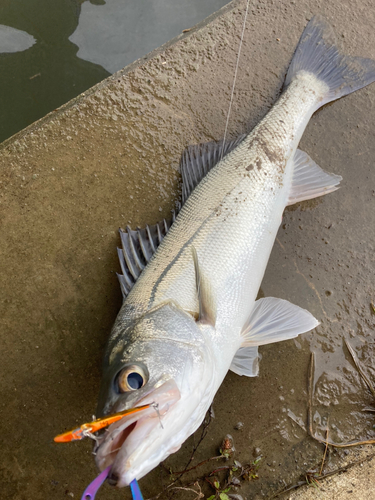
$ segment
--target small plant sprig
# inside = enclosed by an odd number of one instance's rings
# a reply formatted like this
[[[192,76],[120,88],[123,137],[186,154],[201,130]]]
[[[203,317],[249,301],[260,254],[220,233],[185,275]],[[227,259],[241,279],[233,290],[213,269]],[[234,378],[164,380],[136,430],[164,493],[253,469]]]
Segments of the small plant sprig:
[[[207,498],[207,500],[228,500],[242,498],[238,495],[227,494],[234,488],[240,486],[242,480],[250,481],[258,479],[257,469],[259,468],[261,459],[263,457],[259,457],[250,464],[244,466],[235,459],[233,466],[224,466],[214,470],[205,479],[211,486],[215,490],[214,494]],[[224,470],[228,471],[225,479],[220,483],[216,476],[218,472],[222,472]],[[214,476],[213,480],[209,479]],[[225,458],[224,452],[222,453],[224,457]]]
[[[258,479],[258,471],[262,457],[257,457],[253,462],[243,465],[238,461],[234,459],[235,449],[233,439],[231,435],[226,435],[219,449],[219,455],[208,458],[194,466],[188,467],[191,463],[197,448],[207,433],[207,429],[210,419],[203,429],[202,436],[194,450],[185,469],[177,472],[163,465],[164,469],[168,472],[169,476],[171,482],[157,495],[149,500],[157,500],[164,494],[163,498],[170,498],[176,491],[181,490],[195,494],[194,500],[204,499],[205,495],[202,491],[201,487],[204,482],[208,483],[215,493],[206,498],[206,500],[243,500],[243,497],[235,492],[243,481],[250,481]],[[191,481],[185,483],[181,482],[181,477],[187,473],[191,472],[207,464],[212,461],[224,460],[231,463],[217,467],[208,474],[207,473],[200,477],[196,477]],[[180,485],[175,485],[178,480]]]

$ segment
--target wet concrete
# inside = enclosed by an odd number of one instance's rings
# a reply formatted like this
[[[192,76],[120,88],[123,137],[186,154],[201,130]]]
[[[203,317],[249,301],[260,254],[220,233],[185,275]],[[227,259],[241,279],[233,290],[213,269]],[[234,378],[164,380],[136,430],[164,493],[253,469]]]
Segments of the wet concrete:
[[[0,150],[1,298],[1,375],[0,423],[2,440],[0,466],[2,496],[13,500],[79,498],[86,485],[96,476],[90,442],[56,445],[52,440],[55,434],[88,420],[95,410],[103,346],[122,300],[115,273],[119,269],[115,249],[119,242],[116,228],[127,224],[144,226],[168,215],[179,196],[178,159],[185,145],[223,137],[244,7],[243,1],[224,8],[217,17],[113,76],[3,144]],[[229,373],[214,401],[215,417],[193,463],[215,456],[225,434],[234,435],[237,459],[246,464],[260,454],[259,479],[243,483],[240,493],[246,498],[268,498],[286,484],[295,483],[301,474],[321,462],[323,446],[306,436],[307,370],[311,351],[315,352],[317,362],[314,377],[314,429],[324,437],[328,416],[331,438],[340,441],[373,436],[373,416],[361,410],[373,403],[361,381],[342,339],[347,338],[372,376],[374,372],[374,313],[370,304],[374,299],[374,224],[375,84],[322,109],[312,118],[300,145],[322,168],[344,176],[341,189],[327,197],[295,205],[286,211],[261,289],[261,295],[282,297],[310,310],[322,323],[316,330],[295,340],[261,348],[260,377],[251,380]],[[336,1],[262,2],[254,0],[250,7],[229,128],[230,137],[249,130],[261,119],[278,96],[292,53],[306,22],[315,13],[320,12],[332,23],[345,52],[375,59],[374,11],[366,0],[345,5]],[[157,494],[169,480],[167,471],[160,466],[140,482],[146,499]],[[193,447],[194,437],[164,464],[176,471],[184,467]],[[130,498],[130,492],[105,486],[97,498]],[[334,466],[344,451],[330,453],[326,467]],[[177,490],[175,498],[195,498],[191,492]],[[189,475],[192,482],[205,470],[198,469]],[[239,431],[234,428],[239,421],[244,424]],[[218,467],[215,461],[206,471]]]

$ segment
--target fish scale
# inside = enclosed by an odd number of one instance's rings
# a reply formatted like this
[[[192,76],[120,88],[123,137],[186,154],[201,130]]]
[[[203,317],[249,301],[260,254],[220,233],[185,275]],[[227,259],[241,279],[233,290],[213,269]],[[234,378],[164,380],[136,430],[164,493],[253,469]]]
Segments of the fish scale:
[[[129,306],[134,303],[148,309],[167,300],[175,300],[183,309],[198,314],[198,304],[195,287],[194,270],[189,245],[194,245],[198,252],[202,273],[210,276],[211,286],[215,290],[217,305],[217,326],[223,334],[237,335],[240,342],[240,332],[257,294],[287,200],[294,164],[287,161],[294,153],[305,126],[327,87],[314,77],[300,78],[290,86],[263,121],[246,137],[240,145],[213,168],[194,191],[181,210],[175,222],[127,298]],[[220,304],[225,305],[221,310]]]

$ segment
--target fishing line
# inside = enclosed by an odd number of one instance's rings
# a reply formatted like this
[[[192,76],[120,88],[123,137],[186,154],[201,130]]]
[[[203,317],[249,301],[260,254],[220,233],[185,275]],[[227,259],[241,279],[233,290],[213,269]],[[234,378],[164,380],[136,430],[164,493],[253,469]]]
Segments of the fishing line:
[[[160,425],[161,425],[161,428],[164,429],[161,419],[160,410],[159,412],[159,407],[158,403],[154,403],[150,405],[155,409],[155,410],[158,416]]]
[[[244,36],[246,21],[250,4],[250,0],[247,0],[247,2],[243,25],[240,41],[238,52],[237,59],[234,76],[228,112],[226,122],[223,141],[221,150],[220,161],[222,160],[224,151],[225,143],[231,110],[234,94],[234,92],[239,64],[241,50]]]
[[[106,457],[106,456],[110,456],[109,455],[118,451],[122,448],[120,446],[119,448],[112,450],[102,455]]]

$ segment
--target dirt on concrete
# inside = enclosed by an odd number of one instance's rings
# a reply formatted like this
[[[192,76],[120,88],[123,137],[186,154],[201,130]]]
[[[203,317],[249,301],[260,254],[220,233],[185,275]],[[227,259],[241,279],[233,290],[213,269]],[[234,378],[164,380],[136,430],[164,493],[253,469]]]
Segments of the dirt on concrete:
[[[341,500],[351,500],[354,498],[357,500],[372,500],[374,497],[375,475],[375,461],[374,450],[365,450],[357,449],[345,460],[340,464],[340,472],[324,479],[318,478],[315,484],[311,481],[296,491],[284,496],[284,499],[293,500],[313,500],[318,499]]]
[[[243,0],[232,4],[206,22],[151,55],[123,70],[0,146],[0,279],[1,283],[0,322],[1,369],[0,426],[1,433],[0,480],[1,498],[23,500],[79,498],[87,484],[97,475],[89,441],[62,445],[53,443],[54,435],[89,420],[95,411],[103,348],[121,302],[116,251],[118,226],[152,224],[169,215],[180,195],[179,159],[184,146],[223,137],[245,7]],[[374,414],[364,410],[374,404],[355,367],[343,341],[347,338],[371,377],[374,373],[374,238],[375,84],[323,108],[311,119],[300,145],[322,168],[343,176],[340,190],[328,196],[290,207],[285,213],[259,294],[280,297],[310,310],[322,323],[317,329],[294,340],[263,347],[259,378],[250,379],[229,373],[214,400],[215,420],[210,424],[207,435],[195,455],[194,464],[216,455],[225,434],[233,434],[237,459],[246,464],[261,456],[257,480],[244,481],[237,493],[248,499],[270,498],[284,487],[294,484],[322,462],[324,446],[307,435],[306,426],[308,365],[311,351],[315,352],[313,430],[324,438],[327,425],[334,441],[374,438]],[[250,130],[264,116],[281,91],[285,73],[303,28],[314,13],[321,13],[332,23],[342,48],[349,54],[375,59],[375,11],[370,0],[343,3],[336,0],[288,1],[252,0],[247,21],[229,127],[230,138]],[[145,499],[157,495],[170,481],[168,470],[160,466],[140,482]],[[164,464],[176,472],[185,466],[200,431]],[[360,469],[354,486],[344,485],[359,499],[358,487],[365,484],[365,494],[375,490],[374,482],[365,483],[361,476],[363,469],[373,474],[372,461]],[[333,469],[353,457],[344,450],[333,450],[326,459],[325,470]],[[96,498],[130,499],[130,492],[105,486]],[[328,488],[338,488],[333,478],[320,498],[346,498]],[[190,473],[190,482],[218,466],[216,462]],[[195,498],[191,490],[174,490],[175,498]],[[213,494],[206,482],[205,495]]]

